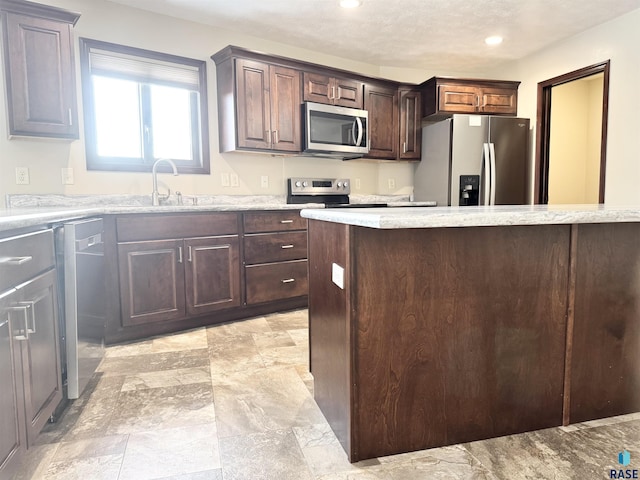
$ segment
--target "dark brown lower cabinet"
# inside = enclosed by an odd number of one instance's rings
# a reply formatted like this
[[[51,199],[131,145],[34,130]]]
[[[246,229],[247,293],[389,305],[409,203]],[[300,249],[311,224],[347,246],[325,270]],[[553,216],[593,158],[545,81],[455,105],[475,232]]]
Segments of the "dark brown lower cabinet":
[[[184,319],[188,315],[197,315],[240,305],[240,283],[239,242],[237,234],[228,236],[118,243],[118,251],[122,314],[122,325],[127,326]]]

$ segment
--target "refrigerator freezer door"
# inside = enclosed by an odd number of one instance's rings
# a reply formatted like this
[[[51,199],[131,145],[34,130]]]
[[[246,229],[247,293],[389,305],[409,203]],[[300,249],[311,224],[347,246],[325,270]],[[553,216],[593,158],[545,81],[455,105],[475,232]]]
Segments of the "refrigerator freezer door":
[[[495,152],[494,158],[495,164],[495,173],[494,192],[496,205],[512,205],[528,203],[527,188],[527,178],[529,126],[529,119],[496,116],[489,119],[489,142],[494,144]]]
[[[451,206],[459,206],[459,188],[460,176],[467,175],[481,175],[485,174],[483,167],[483,144],[488,141],[488,133],[489,117],[474,115],[454,115],[452,120],[453,124],[452,132],[451,169],[450,185],[451,193]],[[480,198],[484,197],[484,192],[480,190]],[[481,176],[480,186],[485,181]]]
[[[438,206],[449,206],[450,190],[450,172],[451,158],[450,154],[451,138],[451,119],[447,119],[440,122],[423,126],[422,131],[422,154],[421,161],[416,165],[414,173],[414,201],[436,201]]]

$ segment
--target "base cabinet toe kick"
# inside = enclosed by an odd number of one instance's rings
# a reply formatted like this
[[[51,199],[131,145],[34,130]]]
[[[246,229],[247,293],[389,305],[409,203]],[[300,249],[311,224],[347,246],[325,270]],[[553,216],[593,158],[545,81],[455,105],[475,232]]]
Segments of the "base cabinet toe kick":
[[[307,220],[300,217],[300,210],[276,211],[217,212],[180,214],[168,213],[105,216],[105,253],[107,260],[107,296],[110,300],[107,318],[106,343],[114,343],[274,312],[306,307],[308,291],[307,274]]]
[[[315,398],[351,461],[507,435],[640,411],[640,291],[637,273],[640,269],[640,223],[629,223],[397,229],[376,229],[309,219],[309,292],[310,356]]]

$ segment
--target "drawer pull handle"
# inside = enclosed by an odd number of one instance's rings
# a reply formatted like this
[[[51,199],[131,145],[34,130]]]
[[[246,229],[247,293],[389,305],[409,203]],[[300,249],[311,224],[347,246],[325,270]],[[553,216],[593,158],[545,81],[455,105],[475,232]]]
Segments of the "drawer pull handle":
[[[285,279],[281,280],[281,283],[285,284],[287,283],[291,283],[295,282],[295,279],[293,278],[288,278],[290,279]]]
[[[294,248],[294,245],[293,244],[289,244],[287,245],[283,245],[282,244],[281,249],[287,249]]]
[[[0,264],[2,264],[16,266],[22,265],[29,262],[33,260],[33,256],[24,256],[22,257],[0,257]]]
[[[23,317],[23,324],[24,328],[19,330],[18,329],[19,334],[14,336],[14,339],[20,341],[29,341],[29,336],[30,330],[28,326],[28,318],[29,314],[28,313],[29,305],[23,305],[25,304],[9,308],[9,311],[12,311],[22,313]]]
[[[281,220],[280,223],[283,224],[289,224],[293,223],[293,220]]]

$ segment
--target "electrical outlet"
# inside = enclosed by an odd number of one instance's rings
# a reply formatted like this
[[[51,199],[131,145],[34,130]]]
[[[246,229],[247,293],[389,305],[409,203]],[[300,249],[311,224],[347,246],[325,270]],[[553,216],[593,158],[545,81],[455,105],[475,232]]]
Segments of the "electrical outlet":
[[[29,174],[29,170],[28,167],[16,167],[15,172],[16,178],[15,180],[17,185],[28,185],[30,182]]]
[[[269,177],[265,175],[264,175],[262,176],[261,177],[261,188],[268,188],[269,186]]]
[[[239,187],[239,179],[237,174],[235,173],[231,173],[230,176],[230,183],[231,187]]]
[[[388,186],[389,190],[394,190],[396,185],[395,184],[395,179],[393,178],[389,178],[388,181]]]
[[[73,168],[62,168],[61,171],[62,184],[65,185],[70,185],[74,184],[74,173]]]
[[[356,190],[360,190],[361,188],[361,179],[357,178],[355,180],[355,188]]]
[[[230,186],[230,182],[229,173],[224,172],[226,173],[221,173],[221,185],[224,187],[228,187]]]

